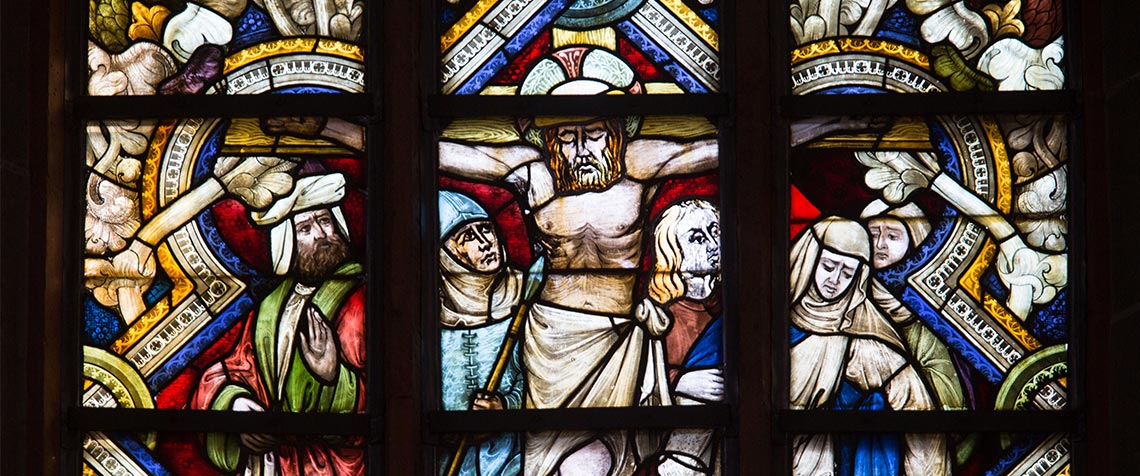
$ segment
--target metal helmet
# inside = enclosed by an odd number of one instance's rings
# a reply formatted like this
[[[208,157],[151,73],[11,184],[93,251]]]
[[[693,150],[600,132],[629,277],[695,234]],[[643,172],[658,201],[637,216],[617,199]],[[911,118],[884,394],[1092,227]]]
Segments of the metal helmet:
[[[440,239],[446,238],[457,228],[462,224],[481,219],[489,219],[489,215],[477,202],[465,195],[456,192],[446,191],[439,191],[439,209]]]

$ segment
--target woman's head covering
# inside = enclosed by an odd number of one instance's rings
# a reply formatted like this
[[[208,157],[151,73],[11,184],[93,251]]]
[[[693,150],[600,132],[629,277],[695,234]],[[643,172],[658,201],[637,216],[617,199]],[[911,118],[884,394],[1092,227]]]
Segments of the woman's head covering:
[[[842,333],[877,337],[902,348],[901,340],[889,322],[868,298],[871,271],[868,263],[871,257],[869,234],[861,223],[848,219],[837,217],[827,217],[820,220],[801,234],[792,247],[790,258],[790,294],[792,324],[808,332],[821,333]],[[816,288],[813,278],[823,249],[859,259],[860,265],[855,277],[846,290],[834,300],[825,300]]]
[[[881,199],[877,199],[866,206],[859,218],[866,219],[881,217],[888,217],[897,219],[902,222],[907,229],[911,241],[912,247],[917,248],[931,231],[931,226],[922,210],[915,203],[906,203],[905,205],[892,207]]]

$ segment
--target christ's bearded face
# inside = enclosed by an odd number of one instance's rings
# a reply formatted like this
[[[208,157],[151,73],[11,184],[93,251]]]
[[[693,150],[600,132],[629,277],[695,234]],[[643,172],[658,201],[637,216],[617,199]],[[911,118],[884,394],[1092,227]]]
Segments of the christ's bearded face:
[[[296,244],[296,260],[294,268],[299,280],[306,283],[316,283],[326,278],[348,259],[349,251],[346,243],[339,231],[332,215],[326,208],[297,214],[293,219]]]
[[[624,172],[620,157],[623,139],[621,124],[617,119],[600,120],[585,124],[576,124],[548,127],[543,132],[548,151],[548,160],[555,179],[557,190],[565,192],[594,191],[604,190],[614,183]]]

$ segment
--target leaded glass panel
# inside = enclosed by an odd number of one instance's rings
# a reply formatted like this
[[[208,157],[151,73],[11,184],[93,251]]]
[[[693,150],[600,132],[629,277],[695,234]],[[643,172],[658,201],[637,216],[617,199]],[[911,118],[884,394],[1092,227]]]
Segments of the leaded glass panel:
[[[440,91],[445,94],[536,95],[549,94],[673,94],[718,92],[721,88],[721,72],[719,55],[718,6],[707,1],[679,0],[552,0],[531,1],[510,0],[440,1]]]
[[[365,27],[364,0],[333,1],[315,0],[218,0],[161,2],[157,3],[123,0],[92,0],[89,4],[87,94],[101,96],[132,95],[226,94],[297,93],[362,93],[364,89],[363,31]]]
[[[324,474],[366,474],[369,463],[365,448],[365,438],[358,436],[330,436],[322,435],[159,432],[135,433],[116,431],[91,431],[82,435],[82,476],[221,476],[229,474],[273,475],[310,474],[331,471]],[[269,449],[256,454],[234,451],[238,445],[260,446]]]
[[[364,411],[366,324],[365,282],[367,177],[363,153],[363,125],[338,118],[115,120],[88,123],[88,165],[84,182],[86,202],[82,333],[85,385],[80,394],[83,407],[355,413]]]
[[[541,117],[488,117],[454,120],[443,129],[439,144],[439,258],[441,403],[445,411],[690,405],[723,402],[725,385],[720,287],[719,154],[716,126],[700,116]],[[554,469],[583,445],[596,443],[594,457],[607,454],[625,466],[633,442],[624,431],[528,434],[520,447],[517,436],[500,436],[503,445],[516,445],[527,462]],[[666,438],[642,448],[642,456],[665,450]]]
[[[913,474],[959,476],[1018,476],[1025,475],[1058,476],[1070,474],[1073,445],[1072,435],[1060,433],[1052,434],[1032,433],[905,434],[887,433],[844,433],[840,434],[810,434],[793,436],[793,475],[815,475],[830,474],[860,476],[879,474]]]
[[[617,430],[600,433],[575,431],[561,432],[528,432],[514,434],[444,435],[436,450],[438,474],[468,476],[491,474],[507,476],[522,474],[547,474],[564,467],[564,474],[610,474],[718,476],[724,474],[724,443],[722,430],[680,428],[669,430]],[[463,453],[463,461],[452,468],[456,446],[460,440],[470,445]]]
[[[1068,278],[1068,181],[1067,118],[1062,116],[938,116],[867,119],[815,118],[793,123],[790,212],[790,405],[794,409],[968,410],[1055,410],[1067,408],[1071,293]]]
[[[1065,89],[1067,67],[1063,16],[1064,2],[1058,0],[1030,1],[1012,0],[990,3],[943,0],[920,0],[868,2],[790,0],[789,4],[791,85],[793,94],[873,94],[883,92],[1012,91]]]

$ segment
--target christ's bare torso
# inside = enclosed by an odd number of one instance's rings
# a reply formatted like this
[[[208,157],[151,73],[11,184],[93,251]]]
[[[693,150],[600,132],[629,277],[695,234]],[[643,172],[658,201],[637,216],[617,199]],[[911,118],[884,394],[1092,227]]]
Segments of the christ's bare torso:
[[[547,203],[530,204],[538,240],[546,246],[551,266],[541,296],[544,301],[570,308],[623,315],[631,310],[636,274],[640,262],[643,225],[643,203],[652,188],[627,178],[622,178],[605,190],[551,198]]]

